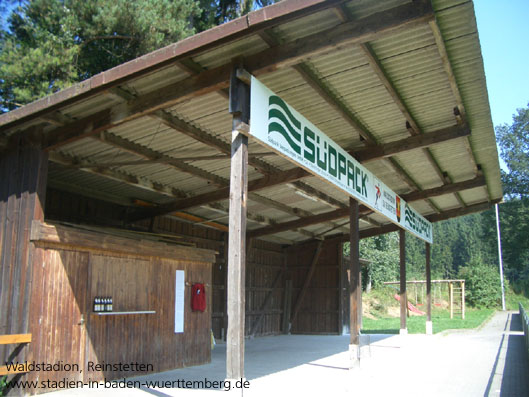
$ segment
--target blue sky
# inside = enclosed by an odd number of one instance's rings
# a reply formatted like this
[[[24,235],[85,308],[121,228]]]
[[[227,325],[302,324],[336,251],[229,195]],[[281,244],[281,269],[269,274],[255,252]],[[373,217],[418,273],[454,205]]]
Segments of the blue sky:
[[[529,99],[529,0],[475,0],[474,3],[479,36],[481,45],[493,122],[495,126],[506,123],[510,124],[517,108],[527,107]]]

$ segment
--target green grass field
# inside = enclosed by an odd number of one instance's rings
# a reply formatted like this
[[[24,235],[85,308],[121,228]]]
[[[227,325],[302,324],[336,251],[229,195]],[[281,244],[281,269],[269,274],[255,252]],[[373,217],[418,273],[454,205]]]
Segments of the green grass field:
[[[471,329],[479,326],[494,313],[495,309],[477,309],[467,308],[466,312],[465,319],[457,318],[450,319],[449,311],[435,308],[432,312],[433,332],[436,333],[450,329]],[[400,325],[400,318],[390,317],[381,317],[376,319],[364,318],[363,323],[362,333],[380,333],[395,334],[399,333]],[[425,328],[426,316],[412,316],[408,318],[407,325],[409,333],[425,333]]]

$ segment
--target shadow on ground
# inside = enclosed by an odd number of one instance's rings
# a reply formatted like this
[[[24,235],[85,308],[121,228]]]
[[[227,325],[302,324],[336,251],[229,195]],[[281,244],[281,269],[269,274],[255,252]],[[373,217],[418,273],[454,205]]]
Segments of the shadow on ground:
[[[245,340],[245,378],[249,381],[306,364],[334,368],[341,370],[347,369],[348,361],[349,335],[338,336],[328,335],[278,335]],[[132,380],[143,380],[176,381],[181,378],[187,381],[224,381],[226,377],[226,344],[218,344],[212,352],[212,360],[209,364],[157,373],[135,378]],[[370,335],[371,344],[376,343],[394,335],[377,335]],[[145,389],[145,391],[160,397],[166,394],[153,390]],[[213,390],[223,390],[222,386]]]
[[[493,369],[490,375],[488,384],[484,396],[497,395],[498,390],[491,390],[495,374],[502,371],[502,376],[501,387],[499,391],[499,396],[529,396],[529,381],[528,377],[529,371],[529,360],[524,340],[523,331],[520,314],[512,312],[511,317],[510,327],[505,326],[505,332],[502,337],[494,365]]]

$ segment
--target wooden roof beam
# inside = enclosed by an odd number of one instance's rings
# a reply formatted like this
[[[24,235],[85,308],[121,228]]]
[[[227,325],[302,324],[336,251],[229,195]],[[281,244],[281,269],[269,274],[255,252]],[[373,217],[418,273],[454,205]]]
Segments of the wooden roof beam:
[[[225,154],[231,156],[231,148],[230,144],[216,137],[207,131],[188,122],[166,111],[156,111],[151,117],[155,118],[159,120],[169,127],[190,137],[198,141],[216,149]],[[275,169],[269,164],[262,160],[253,156],[248,159],[248,164],[255,168],[263,174],[275,173]]]
[[[130,221],[134,221],[150,217],[162,215],[170,212],[182,210],[197,206],[208,204],[213,202],[227,199],[229,196],[229,185],[215,191],[183,199],[176,202],[160,206],[150,211],[139,211],[131,216]],[[296,168],[277,174],[272,174],[259,179],[248,182],[248,192],[260,190],[269,187],[294,181],[303,177],[307,176],[307,172],[300,168]]]
[[[174,114],[165,110],[159,110],[149,115],[153,118],[161,122],[165,125],[198,141],[219,151],[230,158],[231,155],[231,148],[230,144],[188,121],[186,121]],[[253,156],[249,158],[249,164],[261,172],[265,174],[273,172],[271,166],[265,162]],[[130,101],[136,99],[136,96],[119,87],[109,90],[109,93],[125,101]],[[193,62],[196,70],[205,70],[198,64],[189,59],[189,62]]]
[[[458,208],[451,210],[444,211],[439,214],[435,214],[427,216],[426,217],[429,221],[433,223],[453,218],[471,214],[488,210],[496,203],[496,201],[488,202],[473,204],[469,205],[464,208]],[[398,226],[391,224],[387,224],[380,228],[373,228],[362,230],[360,233],[360,238],[367,238],[399,230]],[[345,242],[348,236],[344,236]]]
[[[221,177],[185,162],[164,154],[111,133],[105,130],[93,138],[110,145],[149,160],[153,160],[160,161],[165,164],[175,168],[190,175],[201,178],[213,183],[218,186],[224,186],[228,184],[227,179]]]
[[[117,136],[107,132],[100,134],[101,140],[116,147],[130,152],[139,156],[172,166],[180,170],[214,183],[224,189],[229,185],[228,180],[208,172],[196,167],[191,166],[181,161],[171,157],[165,156],[161,153]],[[283,208],[283,206],[270,199],[266,199],[267,205],[277,209],[278,207]],[[251,191],[249,194],[249,198],[256,201],[264,202]],[[95,164],[89,168],[98,168],[96,164]],[[217,196],[211,194],[212,198]]]
[[[361,121],[357,119],[353,112],[349,110],[348,106],[334,93],[331,87],[320,79],[316,72],[305,63],[303,63],[294,66],[294,68],[308,84],[311,87],[318,93],[320,97],[343,117],[347,123],[349,123],[358,133],[363,140],[367,141],[368,144],[376,144],[376,140],[373,135]]]
[[[363,163],[390,157],[394,155],[431,146],[470,135],[471,131],[468,125],[456,125],[454,126],[442,129],[426,134],[417,135],[392,142],[375,146],[368,147],[355,152],[350,152],[351,155],[356,158],[359,162]]]
[[[295,190],[299,191],[301,194],[315,201],[321,202],[334,208],[345,208],[347,207],[344,203],[307,184],[302,182],[297,181],[295,182],[288,183],[289,186]]]
[[[414,135],[420,134],[421,130],[399,93],[385,71],[374,51],[368,43],[363,43],[359,45],[371,68],[383,85],[395,104],[399,109],[411,127]]]
[[[249,234],[250,237],[257,237],[269,234],[272,234],[298,227],[304,227],[332,220],[343,218],[349,216],[349,208],[341,208],[336,210],[323,213],[297,220],[280,223],[273,227],[268,227],[250,231]],[[486,182],[483,176],[466,181],[460,182],[456,184],[452,184],[444,185],[440,187],[426,190],[419,192],[415,192],[401,196],[406,202],[413,202],[452,193],[457,189],[462,190],[483,186]],[[368,215],[374,211],[365,206],[360,206],[360,215]]]
[[[429,20],[429,25],[435,40],[436,46],[440,57],[451,88],[452,93],[456,102],[458,111],[457,110],[456,117],[460,115],[462,119],[466,119],[466,111],[463,102],[449,58],[446,49],[445,43],[438,25],[435,19]]]
[[[275,220],[265,216],[251,212],[252,211],[247,211],[247,219],[265,226],[273,226],[278,223]],[[214,203],[209,205],[205,207],[210,207],[215,210],[219,211],[225,214],[229,214],[229,208],[221,203]],[[300,228],[293,231],[297,232],[302,235],[313,238],[317,238],[316,234],[306,230]]]
[[[146,190],[163,194],[172,197],[179,198],[186,197],[186,194],[178,189],[164,185],[160,183],[152,181],[149,179],[133,175],[120,171],[109,169],[99,169],[92,167],[83,169],[84,171],[136,187]],[[49,160],[67,167],[76,167],[79,162],[86,162],[86,160],[58,152],[50,152],[49,156]]]
[[[430,1],[421,0],[376,13],[355,21],[342,24],[321,32],[250,55],[244,59],[245,68],[255,75],[259,75],[297,64],[313,56],[334,50],[338,46],[347,46],[369,41],[408,27],[422,24],[432,19],[434,15]],[[45,148],[50,150],[124,123],[205,94],[227,88],[232,67],[230,63],[207,70],[125,103],[119,104],[56,129],[48,137]]]
[[[419,135],[423,132],[412,115],[404,100],[400,95],[384,69],[374,51],[369,44],[363,42],[360,46],[370,66],[384,86],[398,108],[406,119],[406,125],[409,126],[408,131],[413,135]],[[422,148],[423,152],[441,181],[445,183],[452,182],[448,178],[447,174],[443,171],[431,151],[427,148]],[[456,199],[464,205],[464,203],[461,197],[456,195]],[[430,201],[431,208],[437,208],[434,203]]]
[[[226,179],[189,165],[181,160],[168,156],[144,146],[118,136],[109,132],[105,131],[91,138],[93,138],[146,159],[146,161],[166,164],[174,167],[179,170],[212,182],[219,186],[224,187],[228,186],[228,181]],[[130,182],[135,177],[131,175],[107,170],[104,170],[110,167],[103,164],[96,164],[89,161],[74,160],[64,165],[71,167],[82,169],[92,169],[93,173],[125,182]],[[218,149],[222,149],[223,142],[215,138],[198,128],[188,124],[168,113],[164,116],[170,121],[170,125],[180,129],[186,129],[198,139],[204,141],[209,137],[214,138],[210,143]],[[286,212],[285,207],[291,208],[287,206],[270,199],[262,198],[254,193],[250,193],[248,198],[264,203],[266,199],[266,205]],[[129,100],[135,96],[122,89],[113,89],[112,92],[118,98],[125,100]],[[296,216],[309,216],[313,214],[307,212],[300,215],[298,212]],[[324,195],[324,194],[312,189],[311,193]],[[155,182],[147,183],[143,184],[149,188]],[[110,166],[119,166],[127,164],[115,163]],[[179,199],[187,196],[178,195]],[[61,156],[55,155],[56,160]],[[300,184],[301,189],[305,184]],[[133,164],[138,162],[129,162]]]
[[[368,43],[363,43],[360,46],[371,68],[377,76],[385,88],[395,104],[406,119],[406,125],[410,128],[407,128],[411,135],[418,135],[422,134],[422,131],[415,119],[412,115],[408,107],[391,80],[384,69],[374,51]],[[428,160],[431,164],[441,181],[446,182],[443,172],[431,152],[426,148],[422,149]]]

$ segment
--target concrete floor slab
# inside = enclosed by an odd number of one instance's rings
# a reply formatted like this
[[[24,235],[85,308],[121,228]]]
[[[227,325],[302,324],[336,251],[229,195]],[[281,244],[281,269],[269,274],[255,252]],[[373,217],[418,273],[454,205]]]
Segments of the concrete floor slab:
[[[225,382],[225,345],[218,344],[212,354],[212,363],[205,365],[127,379],[143,384],[140,388],[114,389],[85,389],[65,390],[51,393],[52,397],[71,396],[88,396],[112,394],[118,396],[196,396],[205,395],[214,396],[219,394],[253,396],[422,396],[529,396],[527,357],[524,350],[519,315],[513,312],[498,312],[485,326],[478,330],[451,332],[434,335],[372,335],[363,339],[362,356],[359,368],[349,370],[348,336],[314,336],[306,335],[261,337],[246,341],[245,370],[247,388],[236,388],[235,381]],[[195,389],[187,388],[185,382],[191,385],[200,386],[199,382],[209,382],[210,388]],[[148,388],[146,382],[158,382],[158,387]],[[180,380],[180,388],[162,387],[176,384]]]

